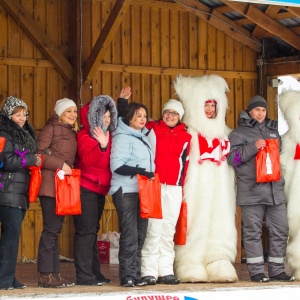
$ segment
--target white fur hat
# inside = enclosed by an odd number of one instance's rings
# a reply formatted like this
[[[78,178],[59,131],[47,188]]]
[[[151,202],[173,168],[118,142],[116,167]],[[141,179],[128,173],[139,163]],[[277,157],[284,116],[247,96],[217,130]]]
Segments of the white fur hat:
[[[64,111],[70,107],[77,107],[74,101],[72,100],[67,98],[63,98],[63,99],[57,101],[54,109],[55,113],[60,117],[63,113]]]
[[[163,110],[162,112],[168,109],[172,109],[176,111],[179,115],[180,121],[184,113],[184,109],[180,101],[173,99],[171,99],[167,101],[164,105]]]

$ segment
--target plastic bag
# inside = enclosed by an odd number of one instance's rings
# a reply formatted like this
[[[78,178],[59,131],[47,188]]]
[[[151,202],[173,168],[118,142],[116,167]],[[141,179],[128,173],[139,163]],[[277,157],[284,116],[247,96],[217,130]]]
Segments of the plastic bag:
[[[269,139],[265,141],[267,146],[260,149],[256,156],[256,182],[265,182],[280,181],[280,159],[279,148],[277,139]]]
[[[187,205],[186,201],[183,201],[181,205],[181,207],[179,217],[177,221],[176,229],[174,237],[174,243],[178,245],[185,245],[186,243],[187,225]]]
[[[41,162],[40,166],[31,166],[27,168],[31,171],[30,177],[29,188],[29,202],[35,202],[39,191],[42,179],[41,171],[44,160],[44,158],[43,156],[39,156],[41,157]]]
[[[119,245],[120,233],[116,232],[107,232],[109,233],[102,234],[98,236],[97,247],[98,245],[98,251],[100,263],[107,264],[119,264],[118,256],[119,250]]]
[[[139,192],[140,206],[140,218],[149,218],[162,219],[161,195],[161,187],[159,177],[156,172],[154,180],[149,180],[147,176],[137,175]]]
[[[81,214],[80,186],[80,169],[72,169],[72,175],[67,175],[61,180],[58,175],[61,170],[57,170],[55,173],[55,178],[56,200],[56,215],[74,215]]]
[[[6,140],[4,137],[0,137],[0,154],[3,150],[6,142]]]

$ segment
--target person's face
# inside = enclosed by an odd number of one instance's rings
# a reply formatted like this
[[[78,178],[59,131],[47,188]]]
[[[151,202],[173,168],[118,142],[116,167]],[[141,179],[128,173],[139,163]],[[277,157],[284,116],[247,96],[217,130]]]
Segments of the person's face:
[[[107,129],[110,124],[111,120],[110,112],[109,110],[104,114],[103,119],[103,124],[106,129]]]
[[[253,109],[249,112],[250,117],[255,120],[256,120],[260,123],[264,121],[266,117],[267,111],[264,107],[257,107]]]
[[[61,121],[70,125],[74,125],[76,121],[77,117],[77,108],[73,106],[67,108],[60,117]]]
[[[175,110],[171,109],[168,109],[163,111],[163,115],[162,119],[166,124],[169,127],[175,127],[179,121],[179,115]]]
[[[18,124],[21,127],[23,127],[26,121],[27,117],[27,113],[26,109],[22,109],[16,112],[11,116],[11,120]]]
[[[216,107],[215,103],[206,102],[204,108],[206,117],[212,119],[214,119],[216,116]]]
[[[130,127],[131,127],[136,130],[141,130],[145,125],[147,121],[147,117],[146,110],[143,108],[139,108],[136,112],[132,119],[130,121]]]

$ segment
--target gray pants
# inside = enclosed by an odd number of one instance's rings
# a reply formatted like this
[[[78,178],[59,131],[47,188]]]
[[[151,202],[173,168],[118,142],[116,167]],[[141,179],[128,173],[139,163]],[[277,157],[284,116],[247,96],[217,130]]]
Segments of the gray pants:
[[[262,242],[261,238],[263,221],[266,220],[266,225],[269,231],[269,245],[268,268],[269,276],[276,276],[285,270],[284,262],[285,260],[288,232],[288,227],[286,205],[284,203],[277,205],[257,205],[241,206],[242,210],[243,236],[243,240],[244,248],[246,253],[248,270],[251,276],[255,275],[259,273],[264,273],[264,262]]]

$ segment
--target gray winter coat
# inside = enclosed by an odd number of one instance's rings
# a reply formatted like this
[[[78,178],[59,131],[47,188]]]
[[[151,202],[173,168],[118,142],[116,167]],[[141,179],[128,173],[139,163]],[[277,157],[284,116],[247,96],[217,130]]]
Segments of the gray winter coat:
[[[249,205],[262,204],[271,205],[284,203],[285,199],[283,191],[284,181],[282,177],[278,182],[256,183],[256,155],[258,151],[254,143],[259,139],[278,139],[280,144],[280,137],[277,128],[277,121],[266,118],[264,122],[260,123],[250,117],[246,111],[242,111],[240,115],[237,128],[231,132],[229,136],[231,147],[230,153],[227,160],[230,165],[234,166],[237,180],[237,205]]]

